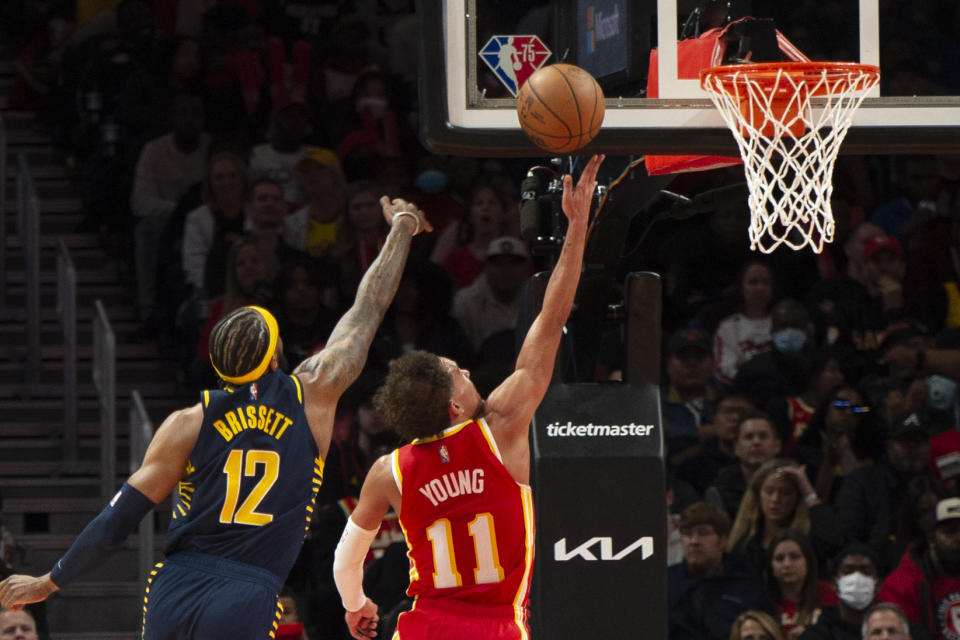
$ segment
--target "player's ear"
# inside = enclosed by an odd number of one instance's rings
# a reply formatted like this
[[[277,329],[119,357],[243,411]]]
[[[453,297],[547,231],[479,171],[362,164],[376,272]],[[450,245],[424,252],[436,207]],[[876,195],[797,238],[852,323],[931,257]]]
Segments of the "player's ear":
[[[286,363],[283,360],[283,344],[282,339],[278,337],[278,341],[269,365],[269,370],[272,372],[279,368],[283,368]]]
[[[450,400],[448,404],[448,413],[451,419],[456,419],[463,414],[463,409],[461,405],[453,400]]]

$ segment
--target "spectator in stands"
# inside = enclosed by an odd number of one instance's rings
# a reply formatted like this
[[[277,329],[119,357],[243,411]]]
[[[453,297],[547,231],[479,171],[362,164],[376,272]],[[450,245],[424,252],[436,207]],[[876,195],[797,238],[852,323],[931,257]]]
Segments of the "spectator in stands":
[[[486,252],[492,241],[505,233],[505,220],[508,203],[496,189],[487,182],[479,182],[474,186],[470,198],[468,216],[448,225],[437,240],[431,256],[432,260],[443,265],[451,275],[455,287],[459,289],[468,286],[485,268]]]
[[[138,305],[141,319],[147,321],[154,313],[158,250],[159,239],[180,197],[192,186],[202,181],[205,173],[209,136],[203,132],[203,103],[197,95],[181,94],[174,98],[171,109],[171,132],[153,140],[144,147],[137,162],[130,204],[133,214],[139,219],[134,234],[135,246]]]
[[[710,502],[724,509],[731,517],[735,517],[740,508],[741,501],[754,474],[761,466],[777,456],[781,448],[781,443],[772,420],[768,415],[761,412],[753,411],[743,416],[736,428],[733,451],[737,461],[719,470],[715,482],[705,493],[705,498]]]
[[[929,461],[929,437],[918,415],[913,412],[892,425],[886,439],[886,456],[875,463],[855,470],[846,476],[835,500],[839,522],[849,539],[859,541],[869,546],[879,559],[879,566],[888,570],[895,565],[907,544],[912,539],[913,523],[906,522],[904,516],[911,511],[907,502],[909,494],[908,486],[913,479],[927,474]]]
[[[800,394],[806,386],[809,373],[808,354],[811,348],[809,337],[809,315],[805,307],[796,300],[786,299],[776,304],[771,314],[771,332],[773,348],[755,356],[741,365],[732,383],[732,388],[747,395],[757,407],[766,407],[772,397]]]
[[[955,380],[960,378],[960,350],[952,345],[934,348],[913,348],[905,344],[895,346],[884,353],[882,360],[883,364],[917,372],[919,375],[937,374],[949,377]]]
[[[924,629],[932,639],[949,639],[956,629],[956,621],[952,614],[954,604],[960,597],[960,498],[952,497],[938,502],[932,515],[933,526],[927,540],[910,548],[904,555],[898,567],[884,580],[878,599],[899,605],[911,623]]]
[[[377,67],[369,67],[358,76],[349,99],[340,103],[341,114],[326,118],[327,123],[340,128],[330,133],[330,146],[336,148],[349,180],[379,178],[385,167],[395,160],[402,159],[405,153],[414,153],[417,148],[414,133],[409,126],[402,109],[394,100],[388,82],[388,77]]]
[[[910,624],[903,612],[897,605],[891,603],[879,602],[870,607],[865,613],[862,628],[862,640],[878,639],[891,640],[912,640]]]
[[[348,184],[346,192],[346,216],[342,225],[338,226],[334,255],[338,261],[341,277],[340,300],[352,300],[361,278],[378,254],[388,230],[384,222],[380,209],[379,198],[382,194],[381,185],[368,179]]]
[[[714,337],[715,378],[720,385],[727,385],[731,384],[740,366],[754,356],[770,349],[772,344],[770,310],[773,294],[773,275],[768,265],[764,261],[752,260],[746,263],[740,275],[738,286],[739,310],[733,314],[722,319],[718,325]]]
[[[783,445],[782,455],[792,455],[791,450],[804,435],[815,412],[839,386],[844,383],[844,376],[836,356],[822,350],[818,350],[811,353],[808,378],[806,386],[800,394],[781,397],[773,397],[768,403],[767,409],[776,421],[778,429]]]
[[[705,414],[716,397],[716,392],[709,383],[715,366],[709,337],[699,329],[680,329],[672,335],[667,343],[666,364],[667,384],[661,387],[661,408],[667,449],[671,465],[679,465],[686,459],[697,454],[700,438],[699,429]]]
[[[882,228],[870,222],[862,222],[854,228],[843,247],[847,262],[845,270],[842,274],[819,281],[812,286],[806,298],[807,307],[811,312],[817,344],[825,345],[837,354],[847,378],[851,380],[857,380],[873,365],[873,351],[880,341],[870,332],[875,332],[884,324],[874,318],[875,313],[868,289],[867,269],[864,254],[867,244],[875,238],[887,236]]]
[[[0,637],[4,640],[38,640],[38,634],[36,622],[28,609],[12,610],[0,608]]]
[[[902,246],[893,236],[870,239],[866,245],[864,251],[866,284],[872,303],[877,328],[885,327],[902,317],[904,304],[903,291],[903,283],[905,276],[905,264]]]
[[[954,155],[939,158],[944,185],[937,203],[937,215],[933,215],[930,206],[916,214],[916,223],[910,221],[911,232],[906,241],[906,261],[904,283],[904,302],[907,315],[917,318],[938,334],[944,327],[957,326],[960,310],[960,267],[954,258],[960,235],[960,164]]]
[[[206,325],[197,346],[196,359],[190,366],[189,375],[193,382],[203,389],[210,388],[215,382],[214,373],[209,362],[209,336],[213,328],[220,319],[232,311],[242,306],[250,305],[267,306],[274,296],[274,292],[267,268],[258,248],[258,242],[253,238],[245,237],[232,245],[226,259],[227,267],[226,284],[224,294],[210,301]]]
[[[423,203],[423,210],[431,216],[431,221],[435,217],[438,221],[435,227],[437,237],[418,245],[418,256],[430,258],[438,238],[443,235],[448,226],[455,225],[467,215],[467,204],[453,190],[451,166],[446,156],[428,154],[419,158],[413,176],[412,184],[414,191],[412,196]],[[455,238],[449,233],[446,241],[449,245],[445,251],[453,250]]]
[[[684,562],[668,568],[668,602],[669,640],[727,640],[731,626],[739,614],[750,609],[766,609],[761,582],[746,572],[739,559],[724,552],[727,545],[729,529],[729,519],[721,509],[704,502],[697,502],[684,509],[679,523],[684,549]]]
[[[484,251],[485,265],[482,274],[469,285],[455,293],[452,314],[460,324],[474,348],[479,352],[484,342],[498,332],[511,331],[516,327],[520,306],[523,287],[527,280],[530,267],[529,254],[525,243],[518,238],[504,236],[492,240]]]
[[[287,212],[283,199],[282,186],[271,178],[263,177],[253,181],[249,189],[250,196],[247,214],[246,235],[255,242],[261,257],[267,268],[268,277],[271,281],[276,277],[280,265],[295,256],[304,254],[286,243],[283,238],[283,221]],[[219,262],[217,254],[211,253],[210,258]]]
[[[802,468],[790,459],[776,458],[763,464],[752,476],[732,527],[727,549],[732,553],[744,557],[747,568],[759,574],[762,570],[766,553],[773,538],[783,529],[793,529],[809,536],[817,558],[829,557],[844,545],[844,534],[837,521],[837,515],[830,505],[821,501]]]
[[[123,124],[122,134],[136,138],[153,132],[158,123],[162,123],[171,97],[181,93],[193,93],[206,98],[202,91],[202,50],[200,41],[193,37],[181,36],[163,47],[163,55],[154,73],[133,73],[117,107],[116,120]]]
[[[784,640],[780,627],[770,615],[762,611],[750,610],[739,615],[732,625],[730,633],[729,640]]]
[[[656,270],[672,285],[665,290],[664,327],[675,327],[697,314],[703,306],[720,300],[725,290],[735,283],[743,264],[752,257],[747,236],[742,231],[748,224],[748,213],[742,199],[731,197],[721,203],[719,197],[716,210],[701,219],[695,218],[682,228],[682,232],[669,236],[650,249],[657,254]]]
[[[927,404],[940,427],[933,430],[938,432],[930,440],[931,458],[931,466],[936,476],[953,494],[957,494],[957,479],[960,472],[960,397],[958,397],[956,379],[928,371],[925,380],[928,395]],[[955,347],[960,331],[955,329],[942,332],[935,343],[937,348],[935,354],[950,353],[941,349]],[[927,351],[921,349],[913,353],[914,360],[921,350],[925,360]],[[915,370],[919,376],[925,372]]]
[[[877,557],[871,549],[859,543],[850,543],[833,560],[833,579],[839,602],[834,606],[825,606],[817,622],[811,626],[800,636],[800,640],[862,640],[861,627],[866,609],[875,602],[880,576]]]
[[[891,424],[897,419],[910,412],[925,412],[927,408],[927,388],[926,381],[913,366],[901,367],[895,362],[884,367],[878,366],[875,372],[866,375],[860,380],[860,385],[870,404],[877,409],[878,418],[882,423]],[[934,340],[925,326],[911,318],[906,318],[887,326],[881,345],[880,353],[884,353],[899,345],[904,345],[914,350],[920,350],[933,346]]]
[[[870,464],[883,453],[878,444],[882,439],[882,426],[876,419],[876,414],[860,392],[848,385],[842,385],[832,390],[821,403],[809,421],[806,431],[792,449],[791,456],[806,467],[808,476],[813,480],[816,490],[826,501],[831,502],[842,480],[857,469]]]
[[[720,396],[717,401],[710,420],[701,424],[699,428],[700,444],[698,453],[682,462],[677,468],[676,473],[677,477],[689,483],[701,494],[715,482],[720,469],[738,463],[735,451],[739,426],[742,419],[756,410],[745,396],[734,393],[728,393]]]
[[[204,204],[187,214],[182,241],[182,265],[186,282],[196,294],[206,298],[222,294],[224,282],[224,272],[222,268],[206,274],[207,256],[212,252],[225,256],[229,247],[244,234],[244,225],[247,182],[247,167],[243,158],[231,152],[214,153],[208,162],[203,187]]]
[[[284,220],[284,237],[290,245],[318,259],[326,257],[334,246],[345,208],[345,191],[346,185],[338,157],[328,148],[314,147],[305,153],[296,165],[297,170],[302,179],[303,190],[306,197],[306,204]]]
[[[309,640],[306,632],[300,619],[298,606],[294,591],[289,585],[285,585],[278,598],[282,611],[279,618],[276,638],[279,640]]]
[[[312,67],[312,83],[311,92],[318,101],[328,104],[338,100],[348,98],[362,72],[376,62],[370,47],[370,28],[357,14],[343,13],[342,8],[335,22],[329,28],[329,32],[324,34],[329,42],[329,49],[319,65]],[[311,29],[304,26],[315,29],[316,25],[301,25],[294,30],[297,34],[309,33]],[[312,11],[309,19],[305,16],[301,20],[308,22],[316,22]],[[349,4],[343,0],[337,0],[336,4],[343,6]],[[277,8],[280,12],[286,13],[281,6]],[[303,0],[298,0],[301,5],[308,3]],[[287,20],[295,19],[285,14]],[[332,140],[331,145],[340,141]]]
[[[322,349],[338,318],[337,313],[323,304],[323,291],[332,285],[331,274],[323,274],[319,265],[308,256],[301,254],[292,257],[281,265],[274,287],[277,293],[276,316],[279,329],[284,337],[284,353],[291,370],[312,354]]]
[[[279,109],[272,114],[267,134],[267,141],[254,146],[250,153],[249,168],[252,177],[269,177],[281,187],[283,200],[290,212],[302,205],[303,198],[299,179],[296,170],[297,164],[308,150],[306,143],[311,132],[311,126],[304,104],[293,102]]]
[[[476,378],[476,354],[473,346],[457,319],[451,316],[454,294],[449,276],[441,266],[425,260],[408,261],[397,294],[380,327],[371,347],[365,376],[369,374],[377,378],[379,384],[381,376],[385,376],[390,361],[413,349],[421,349],[453,360],[472,371],[472,378]]]
[[[942,182],[937,157],[929,155],[918,156],[904,156],[898,159],[900,195],[896,198],[880,205],[870,216],[870,221],[883,228],[886,233],[894,237],[902,243],[912,228],[919,225],[921,216],[946,215],[947,211],[938,211],[938,197]]]
[[[836,595],[829,584],[818,580],[818,562],[808,537],[792,529],[785,529],[777,534],[770,543],[764,568],[764,578],[767,595],[774,606],[784,638],[792,640],[800,636],[806,628],[817,621],[824,605],[837,604]]]

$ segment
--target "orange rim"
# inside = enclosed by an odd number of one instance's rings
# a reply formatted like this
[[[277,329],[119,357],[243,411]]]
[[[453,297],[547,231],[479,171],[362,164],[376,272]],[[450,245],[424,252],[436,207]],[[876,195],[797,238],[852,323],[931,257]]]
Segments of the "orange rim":
[[[818,94],[825,93],[829,87],[834,92],[846,88],[849,79],[867,76],[872,80],[880,75],[879,66],[848,62],[771,62],[769,63],[756,63],[723,65],[706,68],[700,71],[701,88],[708,89],[707,84],[711,79],[719,79],[725,89],[731,88],[737,84],[744,84],[748,81],[760,83],[768,88],[773,88],[781,74],[788,74],[794,82],[802,80],[811,88],[822,80],[824,72],[830,81],[827,87],[822,87]]]

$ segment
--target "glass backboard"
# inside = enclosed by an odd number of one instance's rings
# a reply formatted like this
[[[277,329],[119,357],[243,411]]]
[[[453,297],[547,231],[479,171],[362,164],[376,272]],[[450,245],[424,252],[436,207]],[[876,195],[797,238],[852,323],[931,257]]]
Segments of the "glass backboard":
[[[425,143],[435,152],[492,156],[543,156],[519,130],[511,82],[521,82],[539,64],[570,62],[591,71],[605,91],[607,106],[603,129],[586,151],[626,154],[669,153],[717,153],[737,155],[734,140],[690,69],[690,50],[705,43],[691,40],[721,22],[747,16],[777,31],[809,59],[879,64],[883,77],[858,111],[841,153],[915,153],[960,151],[960,4],[954,0],[733,0],[729,2],[674,0],[435,0],[418,4],[421,39],[421,132]],[[513,47],[512,60],[521,62],[513,77],[498,57],[506,47]],[[752,47],[763,55],[782,55],[764,48],[765,31],[754,32]],[[726,61],[736,57],[740,41],[728,44]]]

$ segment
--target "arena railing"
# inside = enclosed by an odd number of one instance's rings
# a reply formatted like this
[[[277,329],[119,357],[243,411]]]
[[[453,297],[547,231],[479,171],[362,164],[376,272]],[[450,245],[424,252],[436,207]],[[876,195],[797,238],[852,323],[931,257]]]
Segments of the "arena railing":
[[[7,193],[6,185],[7,181],[7,140],[5,123],[0,113],[0,309],[6,309],[7,270],[6,265],[6,215],[7,205],[6,201]]]
[[[101,300],[97,299],[95,303],[95,311],[93,319],[93,381],[96,389],[100,413],[100,464],[101,498],[105,503],[111,499],[116,490],[116,341],[113,329]]]
[[[130,465],[129,471],[132,475],[141,465],[148,446],[153,436],[153,426],[144,406],[139,390],[134,389],[131,393],[131,400],[129,420],[130,438]],[[138,533],[138,557],[139,577],[143,583],[154,566],[154,535],[155,511],[150,511],[140,523]]]
[[[57,269],[57,314],[60,326],[63,347],[62,351],[64,416],[62,428],[63,460],[69,464],[76,462],[78,453],[77,438],[78,403],[77,372],[77,301],[76,297],[77,277],[75,265],[64,240],[61,236],[58,240]]]

